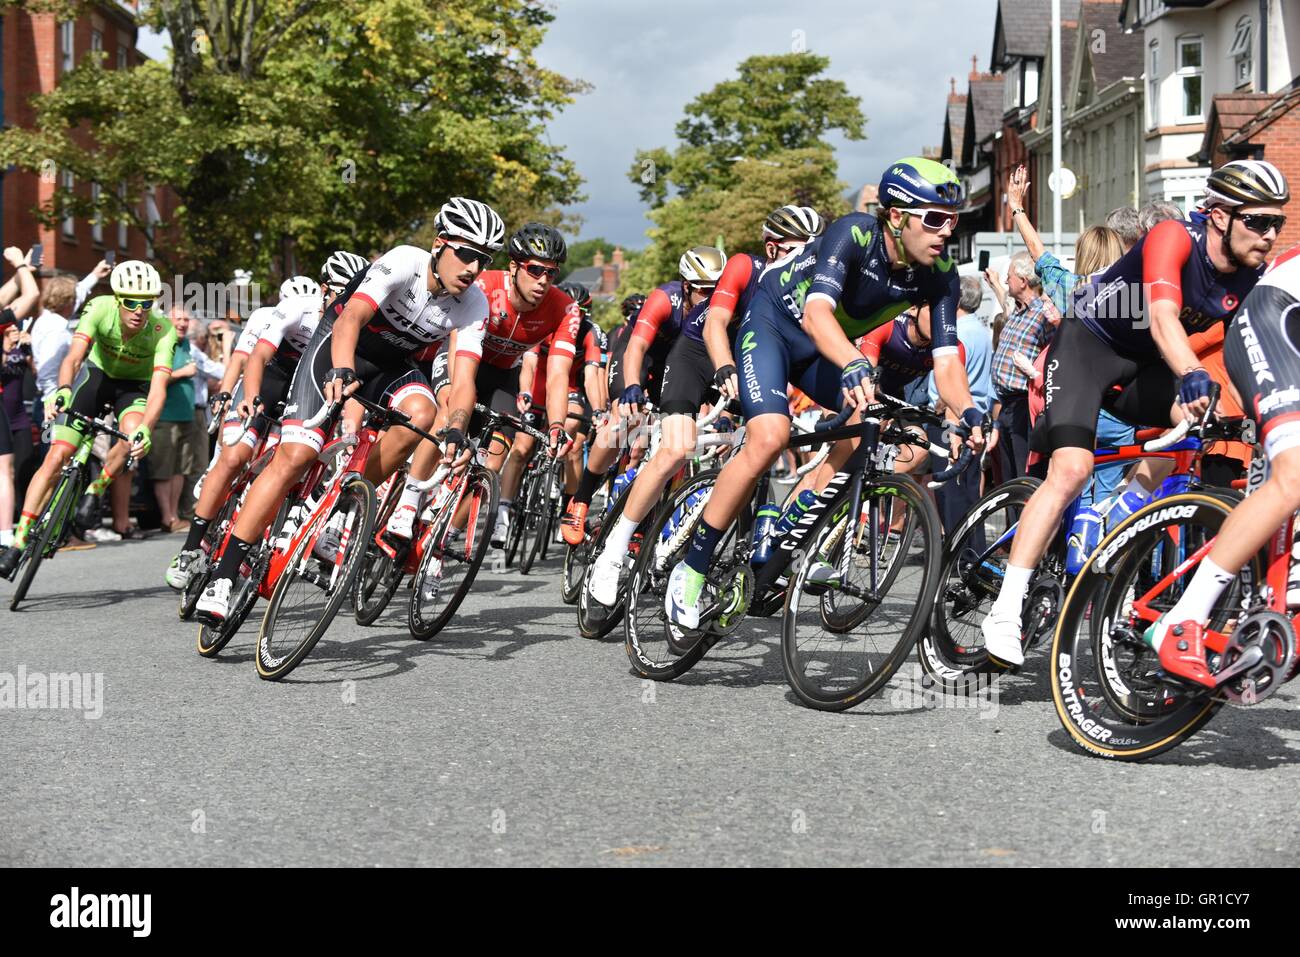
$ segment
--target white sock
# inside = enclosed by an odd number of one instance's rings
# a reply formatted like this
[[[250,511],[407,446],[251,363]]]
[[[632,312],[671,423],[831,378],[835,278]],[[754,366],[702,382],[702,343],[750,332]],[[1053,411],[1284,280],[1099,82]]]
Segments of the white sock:
[[[1138,492],[1145,498],[1149,499],[1154,493],[1145,487],[1141,481],[1135,475],[1124,482],[1116,491],[1116,500],[1127,492],[1132,491]]]
[[[630,543],[639,523],[634,520],[621,515],[607,537],[603,554],[622,557],[627,553]]]
[[[505,501],[499,502],[497,521],[504,521],[508,519],[509,513],[513,503]]]
[[[12,545],[14,533],[12,529],[4,529],[0,531],[0,547],[8,547]]]
[[[1236,578],[1236,573],[1226,572],[1206,556],[1200,563],[1191,582],[1182,596],[1164,617],[1168,624],[1177,624],[1185,621],[1206,622],[1225,588]],[[1163,628],[1160,634],[1154,635],[1154,647],[1158,650],[1163,637]]]
[[[409,506],[414,509],[418,510],[420,499],[422,493],[416,484],[420,480],[408,479],[405,485],[401,496],[399,500],[398,507]]]
[[[1030,581],[1036,569],[1019,567],[1009,563],[1006,567],[1002,586],[989,613],[990,616],[997,615],[1019,618]]]

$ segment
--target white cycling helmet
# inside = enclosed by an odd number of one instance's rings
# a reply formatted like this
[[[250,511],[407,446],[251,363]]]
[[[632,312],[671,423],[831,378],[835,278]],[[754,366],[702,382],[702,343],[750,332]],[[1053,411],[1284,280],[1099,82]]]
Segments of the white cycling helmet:
[[[320,272],[320,281],[335,289],[342,289],[351,281],[357,272],[365,270],[369,264],[362,256],[351,252],[339,250],[331,254],[322,266]]]
[[[321,293],[321,288],[319,284],[307,276],[298,275],[288,278],[280,286],[280,298],[284,299],[294,296],[308,296],[319,297]]]
[[[505,228],[502,219],[492,208],[481,202],[461,197],[452,197],[440,209],[433,223],[440,238],[461,239],[494,252],[500,250],[504,246]]]
[[[712,285],[718,283],[728,259],[721,249],[710,246],[697,246],[685,251],[679,262],[679,270],[682,280],[695,285]]]
[[[128,297],[151,298],[157,297],[162,292],[162,283],[160,275],[151,264],[138,260],[129,260],[116,264],[110,275],[110,287],[115,294]]]

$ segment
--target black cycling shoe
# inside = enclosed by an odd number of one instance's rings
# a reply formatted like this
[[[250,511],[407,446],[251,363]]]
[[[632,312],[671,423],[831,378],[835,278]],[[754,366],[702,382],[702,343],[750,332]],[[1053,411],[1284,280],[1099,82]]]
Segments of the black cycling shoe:
[[[101,497],[88,492],[83,497],[75,513],[74,522],[77,527],[84,529],[99,528],[102,523],[102,502]]]
[[[9,547],[0,554],[0,575],[6,579],[12,581],[21,560],[23,549],[16,547]]]

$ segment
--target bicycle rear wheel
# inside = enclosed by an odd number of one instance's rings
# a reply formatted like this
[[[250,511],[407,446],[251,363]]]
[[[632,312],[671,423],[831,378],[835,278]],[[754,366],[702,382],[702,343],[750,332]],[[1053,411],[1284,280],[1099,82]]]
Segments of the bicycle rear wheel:
[[[710,470],[682,484],[659,511],[643,541],[626,587],[626,607],[624,616],[625,648],[634,671],[642,677],[663,681],[675,679],[690,670],[717,641],[719,636],[708,631],[694,640],[668,621],[664,611],[664,600],[671,571],[688,551],[691,536],[703,513],[720,470]],[[735,523],[724,534],[715,552],[718,556],[728,554],[734,546]],[[702,597],[701,604],[707,604],[707,597]]]
[[[71,517],[85,487],[84,469],[78,468],[62,475],[49,504],[38,521],[38,526],[29,532],[28,541],[22,557],[21,571],[10,604],[10,610],[16,610],[19,604],[26,596],[38,569],[45,558],[57,551],[65,539]]]
[[[410,543],[403,543],[396,548],[396,559],[378,545],[376,534],[368,540],[362,569],[357,578],[353,596],[354,616],[357,624],[367,626],[377,620],[389,603],[403,577]],[[376,519],[376,528],[381,530],[385,528],[402,494],[405,483],[399,480],[390,484],[388,493]]]
[[[807,536],[811,544],[793,573],[785,604],[782,637],[782,661],[790,687],[804,704],[818,710],[845,711],[885,686],[906,658],[927,621],[938,580],[941,544],[940,523],[935,507],[924,490],[906,475],[892,475],[864,483],[861,494],[865,509],[852,516],[847,498],[826,511]],[[832,628],[826,621],[825,586],[809,588],[808,572],[818,564],[837,570],[836,582],[828,587],[839,594]],[[912,530],[899,540],[881,533],[880,516],[904,514]]]
[[[200,542],[200,550],[204,556],[211,556],[224,539],[234,515],[237,503],[235,495],[227,495],[218,513],[209,524]],[[197,603],[208,583],[214,566],[210,559],[203,572],[198,574],[192,574],[181,594],[178,614],[181,621],[187,621],[192,617]]]
[[[282,503],[275,519],[263,536],[262,542],[249,552],[247,561],[250,569],[249,577],[237,576],[231,595],[228,614],[220,624],[204,624],[200,629],[197,641],[197,651],[201,656],[209,658],[215,657],[239,630],[257,601],[261,585],[265,578],[273,552],[273,542],[278,537],[291,508],[291,498]],[[220,555],[213,557],[211,566],[215,567]]]
[[[373,533],[376,509],[376,494],[372,485],[361,476],[352,476],[340,490],[333,509],[328,516],[320,516],[294,549],[275,588],[262,623],[255,659],[258,675],[267,680],[280,680],[293,671],[325,633],[343,603],[351,593],[365,554],[365,544]],[[319,536],[330,520],[339,515],[343,515],[339,548],[333,562],[315,557],[313,550]]]
[[[466,527],[463,533],[453,527],[452,520],[459,509],[446,509],[439,519],[412,582],[408,618],[409,629],[413,637],[424,641],[439,633],[451,619],[468,593],[486,554],[499,500],[499,482],[497,474],[476,466],[465,480],[467,484],[461,499],[461,507],[466,510]]]
[[[583,544],[582,548],[587,549],[586,562],[582,566],[582,576],[575,597],[580,635],[590,639],[601,639],[610,633],[623,619],[626,593],[626,578],[621,584],[618,603],[610,609],[591,600],[590,591],[591,560],[603,550],[609,533],[615,526],[623,511],[630,489],[630,483],[615,501],[608,514],[604,516],[599,530],[592,542]],[[642,523],[639,530],[643,531],[651,523],[652,519]]]

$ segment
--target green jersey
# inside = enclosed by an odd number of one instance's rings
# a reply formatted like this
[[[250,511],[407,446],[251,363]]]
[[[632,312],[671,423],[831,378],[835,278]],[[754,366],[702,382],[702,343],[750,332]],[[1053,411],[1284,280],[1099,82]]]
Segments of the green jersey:
[[[87,305],[75,330],[74,338],[81,338],[92,344],[88,359],[109,377],[115,379],[149,381],[155,371],[170,371],[178,336],[170,320],[157,310],[151,312],[143,328],[129,339],[123,339],[123,330],[115,295],[102,295],[91,300]]]

